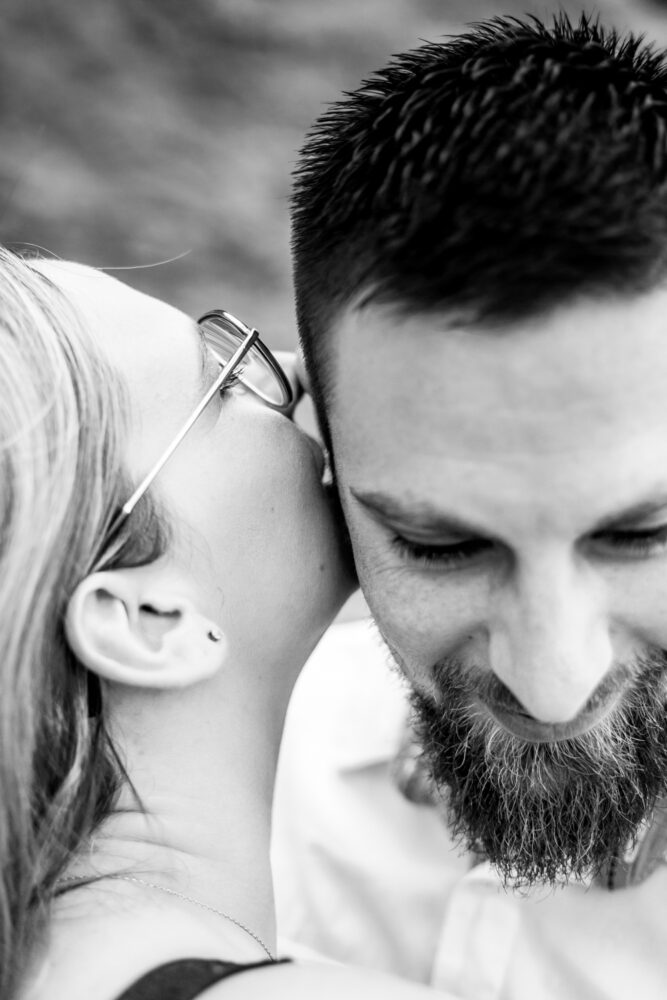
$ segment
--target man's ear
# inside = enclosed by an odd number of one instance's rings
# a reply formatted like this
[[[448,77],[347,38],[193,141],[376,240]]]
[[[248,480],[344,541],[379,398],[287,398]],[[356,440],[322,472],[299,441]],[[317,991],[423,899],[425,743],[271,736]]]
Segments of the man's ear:
[[[159,571],[151,572],[151,566],[92,573],[78,585],[69,602],[65,622],[66,635],[71,648],[82,663],[102,678],[115,683],[143,688],[166,689],[188,686],[213,676],[225,660],[227,644],[217,625],[200,614],[169,579],[164,580]]]

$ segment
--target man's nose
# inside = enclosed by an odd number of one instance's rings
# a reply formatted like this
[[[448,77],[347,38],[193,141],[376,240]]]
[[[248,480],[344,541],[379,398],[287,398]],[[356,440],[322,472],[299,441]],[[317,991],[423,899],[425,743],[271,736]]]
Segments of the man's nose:
[[[517,569],[514,579],[506,585],[498,595],[489,638],[490,668],[533,717],[543,722],[560,723],[574,718],[587,702],[613,664],[613,651],[600,581],[585,567],[579,567],[571,560],[554,556]]]

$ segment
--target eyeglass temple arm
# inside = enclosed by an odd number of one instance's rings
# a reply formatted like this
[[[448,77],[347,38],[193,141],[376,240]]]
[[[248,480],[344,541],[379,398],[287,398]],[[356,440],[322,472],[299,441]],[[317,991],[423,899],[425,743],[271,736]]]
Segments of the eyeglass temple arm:
[[[128,516],[161,470],[205,409],[215,394],[220,391],[233,374],[236,368],[259,337],[259,331],[253,328],[223,368],[218,377],[207,392],[176,436],[154,465],[139,484],[131,496],[122,507],[119,520]]]

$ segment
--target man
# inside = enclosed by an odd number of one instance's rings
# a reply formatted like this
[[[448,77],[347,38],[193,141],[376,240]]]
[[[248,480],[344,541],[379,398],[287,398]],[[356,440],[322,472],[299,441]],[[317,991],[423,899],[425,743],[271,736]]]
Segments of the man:
[[[550,941],[595,898],[606,914],[619,912],[607,889],[649,885],[652,933],[666,926],[663,801],[667,788],[667,68],[664,59],[631,38],[624,42],[585,18],[575,27],[562,16],[552,26],[497,18],[467,34],[402,56],[319,118],[302,151],[294,199],[295,286],[303,349],[365,595],[386,646],[408,683],[423,755],[454,834],[510,887],[573,885],[574,891],[544,904],[559,917],[543,933]],[[640,944],[627,945],[637,921],[626,906],[619,920],[631,970],[639,968]],[[580,885],[593,881],[598,895],[579,897]],[[584,980],[577,964],[564,989]],[[580,926],[600,927],[596,909]]]

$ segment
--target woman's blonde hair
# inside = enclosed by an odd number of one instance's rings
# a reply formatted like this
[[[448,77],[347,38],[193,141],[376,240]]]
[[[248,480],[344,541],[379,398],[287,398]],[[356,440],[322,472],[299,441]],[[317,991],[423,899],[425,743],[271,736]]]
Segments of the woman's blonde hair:
[[[67,646],[63,623],[67,602],[78,582],[94,568],[147,563],[164,553],[168,534],[149,497],[144,500],[109,545],[108,530],[130,490],[123,466],[127,403],[121,382],[101,356],[65,296],[28,262],[0,247],[0,979],[0,996],[7,1000],[17,991],[30,955],[46,929],[55,884],[69,857],[111,809],[124,772],[104,724],[101,689]]]

